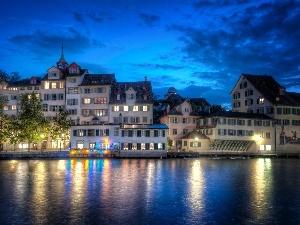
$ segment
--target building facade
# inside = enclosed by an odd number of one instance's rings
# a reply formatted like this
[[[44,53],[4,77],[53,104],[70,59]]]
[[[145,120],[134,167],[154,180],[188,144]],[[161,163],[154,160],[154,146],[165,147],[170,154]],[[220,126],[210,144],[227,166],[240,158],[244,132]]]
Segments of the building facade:
[[[70,137],[70,141],[53,140],[49,137],[43,142],[44,148],[56,150],[59,149],[86,149],[115,150],[126,151],[128,155],[131,151],[138,152],[156,152],[149,155],[164,155],[167,147],[167,133],[168,127],[164,124],[153,124],[153,95],[151,83],[145,76],[144,81],[134,82],[117,82],[114,74],[89,74],[88,69],[83,69],[77,64],[73,62],[69,65],[65,59],[62,50],[62,54],[56,65],[48,69],[44,77],[40,80],[34,77],[20,82],[11,83],[4,80],[0,80],[0,94],[10,101],[4,108],[5,114],[12,115],[17,115],[19,96],[23,93],[31,93],[33,90],[43,101],[42,105],[44,114],[49,120],[54,117],[62,109],[67,110],[72,123]],[[24,142],[17,145],[12,145],[5,143],[4,148],[9,149],[19,149],[24,147]]]

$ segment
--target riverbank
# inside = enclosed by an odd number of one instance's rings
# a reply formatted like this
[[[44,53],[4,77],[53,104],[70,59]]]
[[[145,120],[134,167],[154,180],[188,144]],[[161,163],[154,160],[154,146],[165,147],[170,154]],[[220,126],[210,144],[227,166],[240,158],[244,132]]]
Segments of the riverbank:
[[[133,158],[159,158],[163,159],[168,158],[202,158],[225,159],[239,159],[262,158],[300,158],[300,153],[297,152],[293,153],[264,154],[260,152],[256,154],[243,152],[244,153],[225,153],[221,154],[213,153],[205,152],[207,153],[189,152],[164,152],[164,153],[152,151],[110,151],[87,153],[82,152],[75,154],[66,150],[61,151],[29,151],[16,152],[10,151],[0,152],[0,159],[50,159],[83,158]]]

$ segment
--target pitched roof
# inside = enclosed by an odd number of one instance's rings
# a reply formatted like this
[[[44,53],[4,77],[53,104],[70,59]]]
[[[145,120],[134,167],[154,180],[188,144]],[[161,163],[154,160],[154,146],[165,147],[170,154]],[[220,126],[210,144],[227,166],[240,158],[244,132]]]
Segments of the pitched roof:
[[[300,98],[298,93],[288,92],[285,91],[285,87],[284,87],[277,82],[272,76],[266,75],[258,75],[242,74],[241,77],[245,77],[254,87],[263,96],[270,102],[275,105],[299,106],[300,104]],[[284,93],[280,94],[280,90],[284,90]]]
[[[91,85],[110,85],[116,81],[115,79],[115,75],[113,74],[88,74],[84,75],[84,78],[80,86]]]
[[[150,81],[142,81],[138,82],[117,82],[112,85],[111,90],[110,100],[110,104],[117,103],[126,103],[126,93],[125,93],[129,88],[133,88],[136,92],[136,103],[153,103],[153,97],[152,86]],[[118,94],[120,97],[120,99],[117,98]]]
[[[200,132],[196,130],[195,130],[191,132],[190,132],[182,137],[180,138],[183,139],[197,139],[195,138],[202,139],[208,139],[210,138]]]
[[[273,120],[272,118],[264,114],[252,113],[239,112],[225,111],[220,111],[220,112],[208,115],[211,117],[221,117],[236,118],[240,118],[257,119],[266,119]]]

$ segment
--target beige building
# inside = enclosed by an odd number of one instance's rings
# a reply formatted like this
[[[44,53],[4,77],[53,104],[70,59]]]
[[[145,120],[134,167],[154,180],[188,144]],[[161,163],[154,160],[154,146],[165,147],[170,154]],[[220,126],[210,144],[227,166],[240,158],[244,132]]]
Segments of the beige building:
[[[275,148],[277,153],[293,152],[294,153],[299,152],[300,139],[298,135],[300,132],[300,93],[287,92],[285,88],[278,83],[272,76],[262,75],[256,75],[242,74],[236,84],[231,93],[232,99],[232,110],[236,112],[244,112],[265,114],[275,119],[274,130]]]

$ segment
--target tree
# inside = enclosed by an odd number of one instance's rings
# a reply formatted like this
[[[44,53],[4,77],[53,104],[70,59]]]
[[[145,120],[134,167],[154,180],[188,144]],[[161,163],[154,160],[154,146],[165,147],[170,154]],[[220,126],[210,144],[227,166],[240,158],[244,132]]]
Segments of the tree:
[[[61,149],[61,140],[63,143],[64,148],[65,146],[65,141],[70,139],[70,132],[71,120],[70,118],[68,119],[69,114],[67,110],[65,110],[61,109],[57,115],[51,120],[50,137],[54,140],[60,140],[60,151]]]
[[[172,140],[168,138],[167,143],[169,147],[170,150],[173,144],[173,140]]]
[[[9,123],[9,119],[7,115],[4,114],[4,107],[7,105],[8,101],[4,96],[0,96],[0,146],[1,144],[0,149],[3,149],[3,143],[4,141],[5,143],[8,138],[8,131],[9,131],[8,127]]]
[[[44,137],[48,135],[49,127],[49,122],[44,116],[42,109],[42,101],[35,92],[30,93],[26,93],[21,95],[20,102],[20,110],[18,111],[18,115],[16,121],[14,122],[15,126],[15,132],[17,132],[16,137],[16,142],[22,143],[26,141],[28,144],[28,151],[30,151],[30,145],[33,143],[37,143],[42,141]]]
[[[3,80],[7,81],[9,78],[9,74],[5,71],[2,69],[0,69],[0,79]]]
[[[221,112],[226,111],[226,109],[220,105],[212,105],[210,109],[210,112],[211,114]]]
[[[11,72],[9,78],[10,82],[14,83],[15,82],[20,80],[21,78],[18,72],[14,71],[16,72]]]

